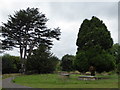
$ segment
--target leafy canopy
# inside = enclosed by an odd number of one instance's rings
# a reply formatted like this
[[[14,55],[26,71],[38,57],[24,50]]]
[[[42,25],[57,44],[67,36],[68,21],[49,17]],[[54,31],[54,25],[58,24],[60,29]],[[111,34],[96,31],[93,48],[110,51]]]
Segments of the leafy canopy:
[[[58,40],[61,33],[59,28],[52,29],[54,30],[47,28],[46,24],[48,20],[45,15],[46,14],[39,13],[39,12],[38,8],[27,8],[26,10],[22,9],[23,10],[16,11],[14,15],[9,15],[9,19],[8,19],[7,23],[3,23],[3,26],[1,26],[2,32],[2,36],[5,38],[2,41],[2,49],[6,50],[10,50],[14,48],[13,47],[19,48],[20,50],[20,57],[22,62],[21,66],[22,70],[20,71],[25,72],[25,61],[31,54],[34,49],[34,48],[39,47],[40,44],[44,44],[48,46],[50,48],[52,44],[52,40],[50,40],[54,38]]]
[[[113,41],[111,37],[110,33],[107,28],[105,24],[101,20],[94,16],[93,16],[91,20],[85,19],[81,25],[80,29],[79,30],[78,36],[76,44],[78,47],[77,53],[78,52],[81,50],[86,50],[91,47],[98,45],[102,47],[101,48],[106,50],[112,47],[113,43]]]
[[[74,57],[75,58],[73,55],[69,55],[67,54],[63,56],[61,62],[61,67],[63,71],[70,71],[74,70],[74,64],[73,66],[74,61]]]
[[[19,57],[15,56],[12,56],[8,54],[6,54],[2,56],[2,72],[3,74],[8,73],[18,73],[20,68],[20,61]]]
[[[28,9],[24,10],[23,9],[19,11],[16,11],[14,15],[9,15],[9,19],[8,19],[7,23],[3,23],[2,30],[2,35],[4,38],[4,40],[2,42],[2,49],[10,50],[11,49],[14,47],[20,48],[20,52],[21,58],[23,58],[27,56],[27,54],[30,55],[34,47],[38,47],[39,45],[39,44],[43,43],[49,46],[52,45],[52,40],[50,39],[54,38],[58,40],[59,40],[60,30],[61,29],[57,28],[52,30],[47,28],[46,23],[48,20],[45,15],[46,14],[39,13],[38,8],[26,8]]]
[[[76,55],[75,64],[76,69],[82,72],[84,72],[88,71],[90,66],[91,66],[95,67],[97,72],[109,71],[114,69],[115,65],[115,63],[114,56],[109,54],[108,52],[111,47],[112,47],[113,43],[113,41],[111,37],[110,33],[107,28],[105,24],[104,25],[103,21],[94,16],[93,16],[91,20],[85,19],[81,25],[80,29],[79,30],[78,37],[76,43],[77,47],[78,46]]]
[[[58,58],[52,55],[52,53],[51,53],[49,48],[43,44],[42,44],[38,47],[40,48],[35,49],[32,54],[32,55],[29,56],[27,62],[26,63],[27,71],[36,71],[38,73],[50,73],[54,71],[55,71],[57,65],[59,60]]]

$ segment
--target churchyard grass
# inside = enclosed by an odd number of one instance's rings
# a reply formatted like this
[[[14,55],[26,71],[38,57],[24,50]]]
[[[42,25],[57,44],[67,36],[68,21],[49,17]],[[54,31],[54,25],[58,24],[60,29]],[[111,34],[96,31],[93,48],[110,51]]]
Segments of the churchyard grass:
[[[97,75],[97,77],[99,77],[110,78],[108,79],[92,80],[93,81],[89,80],[91,81],[78,80],[78,76],[81,76],[77,74],[73,74],[69,76],[71,77],[64,77],[60,75],[56,74],[39,74],[37,75],[26,75],[18,77],[17,77],[12,81],[15,82],[17,84],[23,85],[35,88],[118,88],[118,76],[117,74],[107,75]]]

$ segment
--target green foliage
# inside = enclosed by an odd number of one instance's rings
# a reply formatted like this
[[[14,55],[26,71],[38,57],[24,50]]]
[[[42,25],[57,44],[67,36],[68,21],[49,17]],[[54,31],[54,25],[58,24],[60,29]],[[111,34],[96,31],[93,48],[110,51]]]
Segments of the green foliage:
[[[9,15],[9,20],[8,18],[7,23],[3,23],[2,27],[1,25],[2,33],[2,37],[4,37],[2,41],[2,49],[6,50],[10,50],[14,48],[12,47],[20,48],[20,56],[22,64],[22,71],[25,71],[25,63],[24,65],[25,60],[32,52],[35,47],[39,47],[40,44],[43,43],[48,46],[51,47],[53,39],[59,40],[59,37],[61,33],[59,27],[57,28],[51,29],[47,28],[46,24],[48,20],[45,15],[39,12],[38,8],[29,8],[29,6],[26,10],[22,9],[23,10],[16,11],[14,15]]]
[[[76,55],[76,58],[74,62],[74,66],[76,69],[77,70],[81,72],[85,72],[89,70],[88,69],[90,66],[88,62],[88,57],[87,59],[86,55],[84,51],[82,51]]]
[[[116,64],[120,63],[120,46],[117,42],[116,44],[114,44],[110,50],[110,54],[115,56]]]
[[[111,48],[113,44],[113,41],[110,35],[110,33],[107,29],[107,28],[103,22],[96,17],[93,16],[91,20],[89,20],[85,19],[82,24],[79,30],[78,36],[76,44],[78,47],[77,53],[78,52],[81,50],[86,50],[90,47],[98,45],[102,47],[101,48],[106,50],[107,49]]]
[[[42,44],[41,44],[38,49],[34,50],[32,55],[28,57],[26,64],[27,71],[36,71],[38,73],[53,73],[51,72],[55,71],[57,63],[58,63],[59,59],[57,57],[53,56],[52,55],[50,52],[48,47]]]
[[[14,62],[11,60],[10,59],[10,55],[7,54],[3,56],[2,59],[2,71],[3,75],[5,73],[10,73],[12,71],[13,67],[14,67],[12,63]]]
[[[75,63],[76,69],[80,71],[80,72],[84,72],[88,71],[90,66],[94,66],[96,70],[96,71],[100,73],[105,71],[108,72],[115,69],[115,59],[113,55],[111,55],[107,52],[101,49],[97,46],[97,47],[92,48],[92,47],[89,49],[85,51],[82,51],[76,55]]]
[[[120,63],[118,63],[117,66],[117,72],[120,76]]]
[[[96,68],[96,71],[100,73],[106,71],[107,72],[111,71],[115,69],[115,63],[114,56],[113,56],[108,53],[103,51],[102,53],[95,56],[96,57],[91,58],[90,63],[91,64]]]
[[[82,72],[88,71],[90,66],[94,66],[95,67],[97,72],[99,72],[108,71],[106,72],[113,70],[115,67],[115,60],[114,56],[109,54],[108,52],[111,47],[112,47],[113,43],[113,41],[111,37],[110,33],[107,28],[105,24],[100,20],[96,17],[93,16],[91,20],[85,19],[82,24],[79,30],[78,36],[76,44],[78,46],[76,58],[75,63],[76,69]]]
[[[118,63],[120,63],[120,46],[119,44],[118,53],[118,58],[117,56],[118,60]]]
[[[74,70],[73,61],[74,63],[74,56],[72,55],[67,55],[69,54],[65,55],[62,57],[61,63],[61,67],[63,71],[70,71]]]
[[[60,30],[59,28],[53,29],[54,30],[49,29],[46,27],[46,23],[48,20],[45,15],[46,14],[39,13],[39,12],[38,8],[29,8],[29,6],[26,10],[22,9],[23,10],[16,11],[14,15],[9,15],[9,18],[7,23],[3,23],[3,26],[1,26],[2,32],[2,36],[6,38],[2,41],[3,49],[7,49],[15,47],[19,47],[16,45],[23,46],[23,44],[25,49],[27,47],[29,50],[28,46],[32,46],[30,45],[32,44],[34,47],[39,43],[43,43],[43,42],[47,44],[47,45],[51,45],[52,43],[50,42],[53,42],[49,39],[54,38],[58,40],[59,40]],[[46,37],[47,38],[42,38],[42,37]],[[28,44],[27,43],[31,43],[30,44]],[[26,47],[26,44],[28,45]]]
[[[59,66],[60,60],[55,56],[51,56],[49,59],[51,62],[53,70],[53,71],[57,70],[55,71],[59,70],[60,64]]]
[[[20,68],[20,62],[19,57],[13,56],[8,55],[10,54],[4,54],[6,55],[2,56],[2,72],[3,74],[8,73],[18,73]]]

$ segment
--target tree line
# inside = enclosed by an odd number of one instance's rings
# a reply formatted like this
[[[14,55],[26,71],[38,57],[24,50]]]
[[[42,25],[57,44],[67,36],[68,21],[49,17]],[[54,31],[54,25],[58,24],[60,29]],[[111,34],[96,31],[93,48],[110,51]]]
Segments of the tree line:
[[[90,66],[88,62],[85,61],[82,57],[84,57],[85,56],[80,56],[80,59],[78,60],[82,60],[83,59],[83,61],[79,61],[79,63],[76,59],[78,58],[77,54],[75,57],[75,55],[71,55],[67,54],[63,56],[61,60],[48,51],[47,50],[45,46],[43,45],[39,47],[39,49],[34,50],[34,54],[30,56],[26,63],[26,68],[27,70],[26,74],[43,73],[53,73],[55,71],[66,71],[68,72],[77,70],[81,72],[86,73],[84,72],[89,71],[89,66]],[[101,59],[99,59],[97,58],[95,63],[99,64],[98,65],[96,70],[96,72],[100,73],[103,72],[116,71],[114,72],[118,73],[120,72],[119,70],[120,64],[119,59],[120,61],[120,46],[117,42],[116,44],[114,44],[110,50],[109,55],[110,53],[111,58],[109,59],[111,59],[115,58],[114,59],[111,63],[113,63],[113,65],[110,64],[109,60],[106,60],[107,63],[103,62],[103,60],[100,64]],[[2,56],[2,72],[3,74],[8,73],[20,73],[21,68],[21,64],[20,57],[16,56],[12,56],[8,54],[6,54]],[[81,68],[80,71],[79,68],[76,68],[76,63],[78,63]],[[88,64],[83,64],[83,63],[87,63]],[[81,71],[82,68],[83,71]],[[87,69],[85,68],[88,67]],[[106,58],[105,56],[104,58]],[[97,63],[98,62],[100,63]]]
[[[7,50],[11,50],[14,48],[19,48],[20,53],[20,57],[16,57],[8,55],[4,55],[2,61],[3,73],[14,73],[20,71],[18,72],[27,73],[51,73],[57,70],[70,71],[77,70],[81,72],[85,72],[89,70],[91,66],[94,67],[95,71],[99,72],[100,73],[105,71],[108,72],[113,70],[117,70],[117,72],[118,72],[120,64],[120,45],[118,44],[114,44],[113,46],[113,40],[111,37],[111,35],[103,21],[98,18],[94,16],[93,16],[91,20],[85,19],[79,28],[78,37],[76,41],[77,49],[76,55],[75,56],[71,55],[66,55],[62,57],[62,60],[60,60],[49,51],[51,50],[53,43],[53,39],[59,40],[61,35],[60,28],[58,27],[53,29],[49,28],[48,28],[46,24],[48,20],[45,15],[45,14],[40,13],[38,8],[27,8],[26,10],[22,9],[23,10],[16,11],[14,15],[9,15],[9,18],[6,24],[4,22],[0,29],[2,30],[1,34],[4,39],[1,40],[2,46],[2,50],[0,50],[0,52],[6,51]],[[5,69],[7,66],[7,70]]]
[[[20,60],[18,56],[12,56],[8,54],[6,54],[0,57],[2,57],[2,72],[3,74],[10,73],[19,73],[19,71],[21,67],[21,65]]]
[[[67,54],[62,57],[61,64],[60,63],[61,69],[62,71],[66,71],[68,72],[78,70],[80,72],[84,73],[88,71],[91,71],[89,70],[90,66],[94,66],[95,68],[95,71],[99,73],[106,72],[114,71],[115,72],[119,74],[120,72],[120,45],[117,43],[113,45],[109,52],[106,53],[106,52],[100,54],[95,56],[94,55],[99,53],[95,53],[99,51],[94,52],[94,53],[90,51],[85,51],[88,53],[80,52],[81,53],[74,56],[75,55],[69,55]],[[89,59],[92,61],[88,61],[88,59],[92,54],[92,58],[95,58],[93,59]],[[94,51],[96,49],[95,47]],[[93,64],[94,62],[94,65]]]

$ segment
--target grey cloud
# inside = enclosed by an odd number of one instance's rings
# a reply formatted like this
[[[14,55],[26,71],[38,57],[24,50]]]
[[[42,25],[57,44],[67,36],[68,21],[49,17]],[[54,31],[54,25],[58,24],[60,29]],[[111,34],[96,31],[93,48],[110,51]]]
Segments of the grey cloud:
[[[118,41],[120,44],[120,2],[119,0],[118,7],[118,17],[119,15],[118,20]]]
[[[76,52],[76,48],[77,48],[76,44],[77,34],[79,30],[80,25],[85,18],[92,19],[90,18],[94,15],[101,19],[107,26],[112,33],[113,38],[115,43],[117,42],[117,37],[115,36],[117,32],[117,7],[117,3],[109,3],[111,2],[103,3],[98,2],[96,3],[91,3],[93,2],[87,3],[80,3],[82,2],[76,3],[69,3],[63,2],[65,3],[53,3],[49,4],[52,6],[50,7],[51,13],[51,17],[59,22],[60,21],[64,22],[68,22],[68,24],[67,25],[71,27],[68,29],[64,29],[65,27],[65,26],[63,22],[63,26],[60,27],[63,34],[60,36],[62,37],[60,41],[61,42],[54,42],[54,47],[53,45],[52,51],[56,53],[56,55],[60,57],[60,58],[64,55],[68,53],[69,54],[75,54]],[[73,22],[77,22],[75,23],[79,26],[75,28],[74,28],[72,28],[76,26],[69,24]],[[73,31],[69,31],[70,28]],[[76,30],[74,31],[72,29]],[[58,25],[59,27],[59,24]]]
[[[73,33],[69,32],[66,32],[68,33],[62,33],[61,38],[61,40],[59,41],[54,41],[54,45],[52,49],[52,50],[59,58],[63,58],[61,57],[66,54],[71,54],[75,55],[76,51],[76,47],[77,49],[76,44],[76,35],[77,37],[76,32],[71,32]],[[76,28],[76,30],[77,30],[77,29]]]
[[[117,6],[117,1],[116,3],[112,2],[66,2],[62,3],[61,1],[61,3],[55,2],[57,3],[51,2],[53,3],[50,3],[51,12],[51,16],[56,17],[54,18],[59,18],[65,20],[72,21],[81,20],[83,18],[92,18],[90,17],[94,15],[97,16],[101,16],[113,18],[117,16],[117,8],[119,8],[115,6]]]
[[[49,25],[47,25],[51,28],[52,27],[58,27],[58,25],[61,29],[61,33],[62,32],[60,41],[56,41],[52,42],[54,43],[52,50],[53,53],[60,58],[64,55],[67,54],[74,54],[75,56],[76,50],[76,44],[77,34],[79,30],[80,25],[85,18],[90,19],[94,15],[98,17],[99,18],[104,21],[105,19],[105,23],[109,28],[111,32],[117,33],[117,14],[117,8],[118,3],[116,2],[52,2],[48,3],[34,2],[26,3],[28,2],[20,2],[22,3],[16,2],[18,3],[14,2],[10,5],[10,7],[5,6],[2,8],[0,8],[1,13],[0,14],[1,19],[0,20],[4,21],[7,20],[7,15],[10,14],[16,10],[28,7],[28,6],[31,7],[39,8],[41,13],[41,11],[46,14],[47,18],[51,20],[49,20]],[[116,42],[117,40],[117,38],[115,36],[115,34],[113,34],[113,40],[114,38]],[[17,54],[16,53],[15,49],[12,53],[11,51],[10,53]],[[7,7],[6,8],[6,9],[3,8]],[[63,24],[61,24],[62,21]],[[111,22],[108,21],[110,20]],[[113,21],[114,19],[114,23]],[[60,22],[60,25],[59,23]]]

